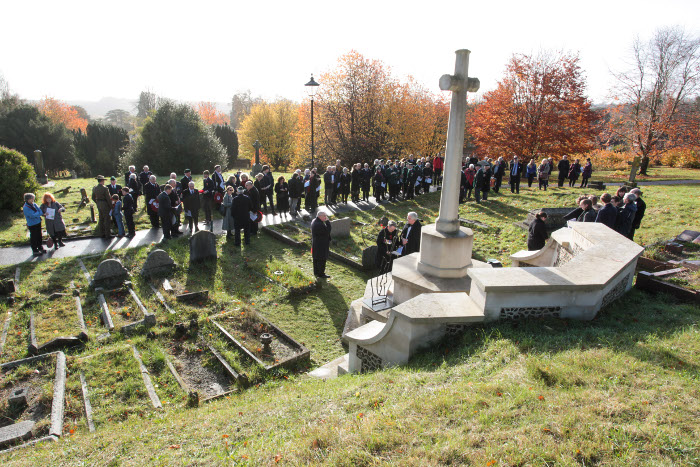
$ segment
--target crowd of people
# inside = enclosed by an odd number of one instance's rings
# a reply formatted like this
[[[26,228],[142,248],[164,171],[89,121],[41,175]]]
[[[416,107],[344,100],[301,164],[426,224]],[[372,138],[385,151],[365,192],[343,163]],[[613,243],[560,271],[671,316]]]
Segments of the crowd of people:
[[[124,175],[122,186],[113,175],[109,180],[99,175],[91,196],[99,215],[97,231],[99,236],[110,239],[114,228],[117,236],[135,237],[134,217],[141,205],[148,215],[152,228],[162,228],[164,240],[182,235],[182,225],[193,233],[199,230],[200,211],[204,211],[202,225],[211,227],[213,211],[218,208],[223,217],[223,228],[238,246],[241,242],[241,230],[246,244],[256,233],[265,212],[295,218],[303,207],[310,212],[317,211],[322,187],[326,206],[335,207],[340,203],[369,202],[370,192],[377,203],[416,199],[420,195],[436,190],[443,177],[444,157],[411,157],[392,160],[375,160],[373,165],[357,163],[344,168],[339,159],[322,173],[317,169],[295,170],[288,181],[284,176],[274,177],[269,166],[263,166],[262,171],[253,177],[240,171],[227,177],[217,164],[212,172],[204,171],[201,187],[196,187],[189,168],[181,179],[173,172],[162,186],[146,165],[139,174],[132,165]],[[554,169],[553,159],[545,158],[536,166],[534,159],[525,164],[515,157],[510,161],[500,158],[479,160],[476,156],[465,158],[460,175],[460,203],[474,198],[477,203],[487,200],[491,189],[498,194],[506,174],[512,193],[519,193],[521,181],[526,179],[530,188],[537,177],[539,189],[547,189],[550,176]],[[66,210],[48,192],[42,200],[42,206],[35,205],[33,193],[25,195],[24,211],[34,254],[43,254],[41,222],[44,217],[52,246],[59,248],[65,235],[65,227],[60,214]],[[589,159],[582,168],[578,158],[572,164],[565,155],[557,165],[559,187],[567,180],[573,187],[581,175],[581,187],[586,187],[593,170]],[[388,231],[384,234],[389,239],[393,238]]]
[[[622,185],[613,197],[608,193],[602,194],[599,199],[596,195],[580,196],[577,200],[577,207],[562,218],[568,222],[594,222],[601,223],[631,240],[634,239],[635,231],[639,229],[645,214],[646,204],[642,198],[642,191],[638,188],[633,188],[628,191],[628,187]],[[528,243],[528,250],[538,250],[544,247],[547,239],[546,223],[547,215],[545,211],[537,213],[535,219],[529,228]]]

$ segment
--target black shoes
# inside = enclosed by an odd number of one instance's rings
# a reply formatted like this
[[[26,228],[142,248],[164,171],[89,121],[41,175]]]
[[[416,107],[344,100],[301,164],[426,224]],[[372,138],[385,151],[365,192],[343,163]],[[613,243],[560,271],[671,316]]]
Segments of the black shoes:
[[[324,273],[325,274],[318,275],[315,277],[322,279],[328,279],[332,277],[328,275]]]

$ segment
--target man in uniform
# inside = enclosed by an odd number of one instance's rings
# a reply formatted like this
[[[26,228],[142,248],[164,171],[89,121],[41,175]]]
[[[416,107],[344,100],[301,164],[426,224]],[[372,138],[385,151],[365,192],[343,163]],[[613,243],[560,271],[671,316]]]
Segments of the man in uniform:
[[[110,192],[105,185],[105,178],[101,175],[97,176],[98,185],[93,188],[92,193],[92,199],[96,204],[99,215],[98,227],[97,231],[99,236],[107,239],[111,238],[110,218],[109,213],[112,207]]]

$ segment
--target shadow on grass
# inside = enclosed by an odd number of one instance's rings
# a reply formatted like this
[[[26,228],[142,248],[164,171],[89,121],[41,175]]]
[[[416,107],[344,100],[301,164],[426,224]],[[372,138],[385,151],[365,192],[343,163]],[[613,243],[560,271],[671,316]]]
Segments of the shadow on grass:
[[[532,356],[549,356],[574,350],[607,349],[617,352],[623,352],[641,361],[680,372],[690,372],[695,378],[700,377],[700,368],[682,359],[674,352],[656,348],[655,342],[672,337],[684,328],[697,326],[700,316],[700,307],[676,302],[673,297],[661,295],[655,296],[633,289],[601,311],[593,321],[582,321],[558,319],[536,319],[498,322],[471,327],[459,337],[447,338],[410,362],[409,367],[422,370],[432,370],[436,364],[459,365],[481,352],[490,340],[506,340],[513,344],[521,354]]]

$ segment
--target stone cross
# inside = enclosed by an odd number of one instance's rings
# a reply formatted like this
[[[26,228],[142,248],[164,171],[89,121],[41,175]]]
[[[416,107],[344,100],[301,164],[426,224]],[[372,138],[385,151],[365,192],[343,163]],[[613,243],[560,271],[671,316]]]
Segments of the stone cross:
[[[253,143],[253,147],[255,148],[255,163],[256,165],[260,164],[259,157],[259,150],[262,146],[260,142],[257,140]]]
[[[460,226],[458,213],[459,203],[460,177],[464,139],[464,135],[467,104],[467,92],[476,92],[480,86],[479,79],[468,77],[468,68],[470,51],[466,49],[461,49],[456,51],[455,75],[444,74],[439,81],[440,90],[452,92],[449,117],[443,176],[443,185],[441,194],[439,215],[436,224],[437,231],[444,234],[454,234],[458,232]]]
[[[640,156],[635,156],[631,165],[631,168],[629,180],[630,183],[635,183],[636,175],[640,165],[641,161],[641,160]]]

